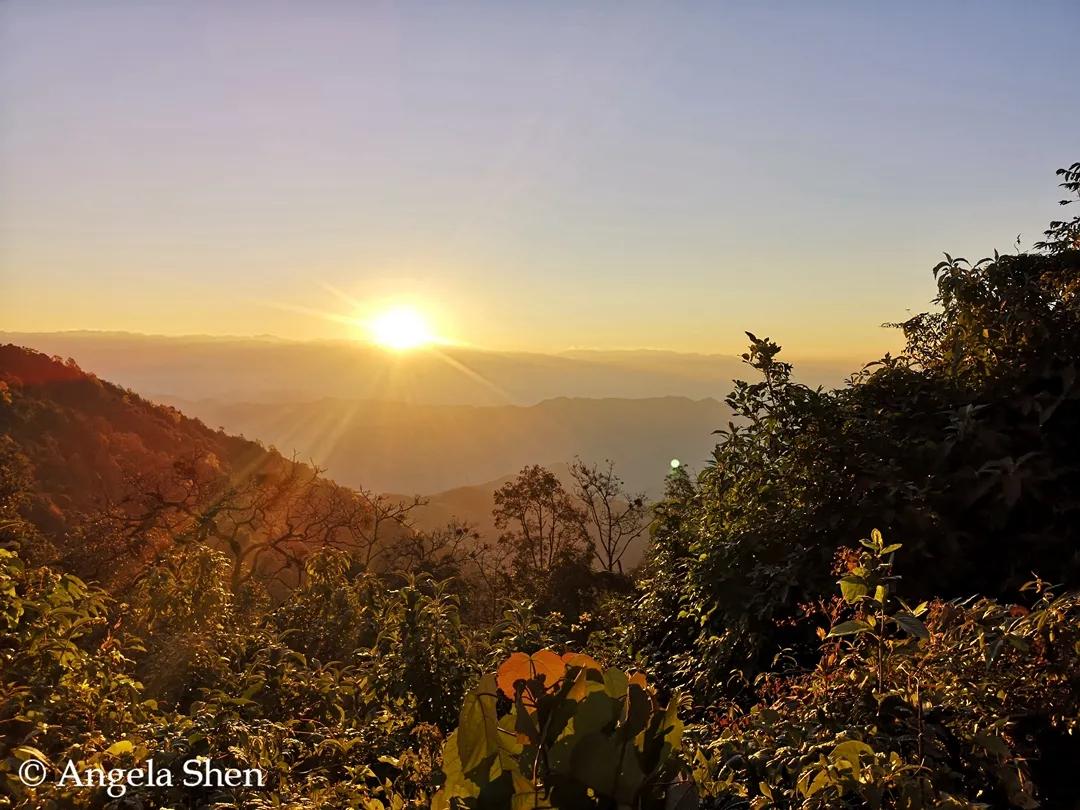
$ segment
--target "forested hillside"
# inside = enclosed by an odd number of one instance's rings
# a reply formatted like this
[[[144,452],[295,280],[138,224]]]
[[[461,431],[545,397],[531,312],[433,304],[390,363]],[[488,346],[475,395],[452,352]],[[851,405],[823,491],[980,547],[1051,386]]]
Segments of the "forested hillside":
[[[370,492],[346,489],[323,477],[318,469],[253,442],[213,430],[171,408],[160,406],[81,370],[73,361],[49,357],[29,349],[0,345],[0,449],[6,491],[19,500],[19,511],[33,539],[22,551],[40,561],[58,561],[66,570],[116,588],[153,564],[158,555],[181,544],[204,543],[228,554],[234,563],[233,581],[257,577],[269,583],[295,582],[308,551],[322,546],[347,547],[374,557],[380,539],[371,535],[370,516],[381,500]]]
[[[812,388],[795,382],[778,344],[748,332],[747,380],[735,383],[709,464],[698,475],[674,468],[656,504],[628,492],[613,467],[577,461],[569,485],[541,466],[528,466],[492,494],[492,537],[456,523],[425,531],[408,529],[411,505],[336,486],[303,465],[215,432],[41,355],[6,347],[0,401],[0,673],[0,807],[562,808],[1080,808],[1080,379],[1080,219],[1066,219],[1030,252],[971,261],[948,256],[933,269],[939,295],[930,310],[899,323],[904,351],[872,361],[840,389]],[[85,788],[19,780],[22,763],[39,759],[48,769],[132,767],[150,758],[175,777],[170,785]],[[185,787],[179,776],[191,758],[263,773],[262,786]],[[633,573],[619,564],[620,552],[649,523],[645,563]],[[1061,173],[1070,201],[1080,193],[1080,163]]]
[[[263,465],[269,454],[257,444],[216,432],[174,410],[156,406],[131,393],[81,370],[74,361],[48,357],[30,349],[10,345],[0,346],[0,379],[5,397],[0,426],[9,445],[18,448],[31,464],[32,488],[40,499],[51,499],[44,509],[86,511],[121,496],[133,476],[166,468],[183,456],[203,455],[223,466]]]

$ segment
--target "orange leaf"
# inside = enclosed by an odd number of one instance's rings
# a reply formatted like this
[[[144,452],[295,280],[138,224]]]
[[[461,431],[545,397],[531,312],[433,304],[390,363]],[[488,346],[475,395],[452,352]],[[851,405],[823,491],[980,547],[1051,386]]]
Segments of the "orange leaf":
[[[534,677],[543,677],[545,688],[550,689],[560,682],[565,675],[566,666],[561,657],[549,649],[537,651],[531,658],[534,671]]]
[[[577,667],[596,670],[602,672],[602,667],[597,661],[588,655],[583,653],[568,653],[563,654],[562,659],[567,667]]]
[[[554,652],[545,648],[530,656],[520,652],[512,654],[497,670],[497,686],[508,698],[513,699],[515,695],[515,683],[520,680],[543,679],[545,690],[549,690],[561,681],[566,672],[566,663]]]
[[[531,657],[524,653],[518,652],[511,655],[499,668],[497,672],[497,684],[499,688],[509,699],[513,700],[515,695],[515,683],[519,680],[528,680],[532,675]]]

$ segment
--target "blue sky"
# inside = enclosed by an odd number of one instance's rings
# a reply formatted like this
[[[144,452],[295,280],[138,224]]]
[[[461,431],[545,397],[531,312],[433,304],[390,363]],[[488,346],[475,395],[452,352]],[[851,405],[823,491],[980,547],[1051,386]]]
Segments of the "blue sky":
[[[76,2],[10,0],[0,6],[0,286],[0,318],[8,329],[118,329],[162,333],[274,334],[300,338],[348,336],[353,330],[339,319],[402,303],[418,306],[450,338],[489,348],[647,347],[726,352],[740,348],[743,329],[771,335],[798,355],[867,355],[895,340],[878,325],[925,306],[933,291],[929,270],[942,251],[977,256],[1034,242],[1057,209],[1054,169],[1080,158],[1080,4],[1071,3],[635,3]]]

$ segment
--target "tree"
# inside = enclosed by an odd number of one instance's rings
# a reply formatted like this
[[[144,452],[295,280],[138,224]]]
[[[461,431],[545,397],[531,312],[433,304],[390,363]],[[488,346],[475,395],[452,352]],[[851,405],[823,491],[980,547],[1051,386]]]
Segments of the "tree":
[[[480,539],[478,532],[467,522],[454,519],[445,526],[429,530],[414,530],[406,532],[391,545],[387,552],[391,569],[397,572],[412,574],[427,574],[439,580],[454,576],[461,576],[467,563],[475,559]]]
[[[1080,215],[1069,221],[1052,221],[1048,229],[1044,233],[1046,239],[1035,244],[1036,249],[1044,250],[1050,253],[1058,253],[1068,250],[1080,249]],[[1076,162],[1067,168],[1062,168],[1057,171],[1057,175],[1063,178],[1060,187],[1080,199],[1080,162]],[[1074,203],[1078,199],[1064,199],[1059,202],[1062,206]]]
[[[743,360],[759,375],[753,382],[738,382],[727,400],[736,418],[720,435],[711,464],[694,480],[692,497],[676,497],[659,508],[654,547],[637,608],[643,653],[658,667],[670,667],[671,683],[705,695],[721,692],[732,668],[757,675],[782,648],[803,663],[811,658],[813,640],[797,629],[800,605],[818,603],[832,587],[824,574],[841,538],[869,533],[868,515],[878,516],[884,534],[904,537],[906,553],[896,568],[915,597],[961,597],[973,591],[1010,600],[1033,571],[1072,588],[1080,580],[1080,508],[1075,496],[1080,481],[1077,440],[1080,430],[1080,250],[1056,249],[970,261],[948,256],[932,270],[939,290],[932,309],[898,324],[906,338],[904,353],[869,364],[842,388],[816,391],[791,380],[791,365],[779,359],[779,345],[748,333],[751,345]],[[667,619],[673,605],[684,622]]]
[[[97,520],[85,526],[86,540],[71,552],[75,557],[88,557],[95,576],[107,576],[113,583],[124,580],[111,569],[123,565],[133,581],[174,545],[206,545],[224,550],[232,560],[230,579],[234,593],[253,579],[293,586],[303,574],[305,558],[315,549],[330,548],[348,551],[361,569],[370,570],[391,542],[390,524],[406,528],[408,515],[422,500],[398,501],[363,490],[356,491],[324,478],[321,469],[271,454],[258,467],[229,473],[206,458],[195,454],[176,460],[169,470],[134,475],[128,483],[126,496],[109,503]]]
[[[370,518],[364,529],[358,532],[355,538],[356,543],[355,556],[365,569],[370,571],[377,560],[391,549],[397,541],[414,533],[412,513],[416,508],[426,505],[427,501],[418,495],[408,499],[400,499],[360,488],[356,493],[365,506]]]
[[[498,540],[513,551],[513,567],[518,580],[529,590],[547,581],[553,571],[561,566],[587,561],[591,554],[591,542],[585,527],[585,515],[552,472],[538,465],[524,467],[515,479],[495,491],[493,514],[497,528],[504,531]]]
[[[608,459],[603,467],[596,464],[587,464],[578,459],[569,467],[574,483],[574,493],[582,504],[589,533],[593,542],[593,554],[604,571],[623,571],[622,559],[630,544],[644,533],[648,525],[649,509],[643,493],[631,494],[627,492],[623,481],[614,471],[614,463]]]
[[[469,604],[475,615],[488,624],[494,624],[499,616],[500,602],[514,590],[513,562],[513,548],[501,542],[480,541],[476,545],[472,560],[471,572],[474,595]]]
[[[23,516],[29,501],[28,494],[31,484],[31,476],[28,462],[19,452],[14,442],[8,436],[0,436],[0,549],[14,544],[18,540],[25,555],[29,547],[40,547],[46,542],[33,524]],[[0,398],[4,393],[4,383],[0,382]]]

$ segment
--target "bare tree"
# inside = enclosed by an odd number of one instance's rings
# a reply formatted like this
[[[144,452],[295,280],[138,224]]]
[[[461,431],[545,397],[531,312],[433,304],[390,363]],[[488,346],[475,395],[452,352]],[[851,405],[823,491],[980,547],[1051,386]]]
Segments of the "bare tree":
[[[603,465],[587,464],[579,458],[569,467],[574,483],[574,493],[582,504],[595,558],[604,570],[623,572],[622,559],[631,543],[641,536],[648,527],[649,509],[643,493],[631,494],[627,492],[623,480],[615,473],[613,461],[606,460]]]
[[[475,561],[478,555],[480,536],[473,526],[466,522],[453,519],[446,526],[427,531],[414,530],[406,532],[392,544],[387,553],[391,561],[391,567],[399,572],[412,574],[427,573],[438,579],[461,575],[468,563]]]
[[[501,542],[480,542],[471,561],[480,594],[483,599],[484,607],[482,611],[477,611],[487,623],[493,623],[498,619],[500,603],[514,593],[513,570],[513,548]]]
[[[523,468],[515,480],[509,482],[495,492],[493,514],[497,528],[504,530],[498,541],[512,548],[515,572],[525,583],[542,581],[559,565],[590,557],[590,541],[584,525],[585,515],[552,472],[538,465]]]
[[[228,473],[198,457],[181,459],[168,470],[134,476],[129,483],[128,495],[109,505],[99,533],[107,546],[123,551],[121,558],[127,558],[132,548],[142,549],[141,568],[152,564],[164,549],[175,544],[206,544],[226,550],[232,559],[231,585],[235,590],[254,577],[269,581],[295,582],[302,572],[305,558],[315,549],[330,547],[348,551],[357,564],[370,571],[395,537],[412,531],[409,515],[423,499],[399,500],[364,490],[356,491],[322,477],[322,469],[274,454],[259,460],[258,466]]]
[[[427,504],[427,500],[419,496],[403,499],[394,498],[380,493],[375,493],[365,489],[360,489],[355,493],[366,506],[370,516],[370,523],[366,530],[357,536],[356,558],[366,570],[371,570],[377,559],[387,553],[391,546],[403,537],[415,531],[412,514],[414,510]]]

